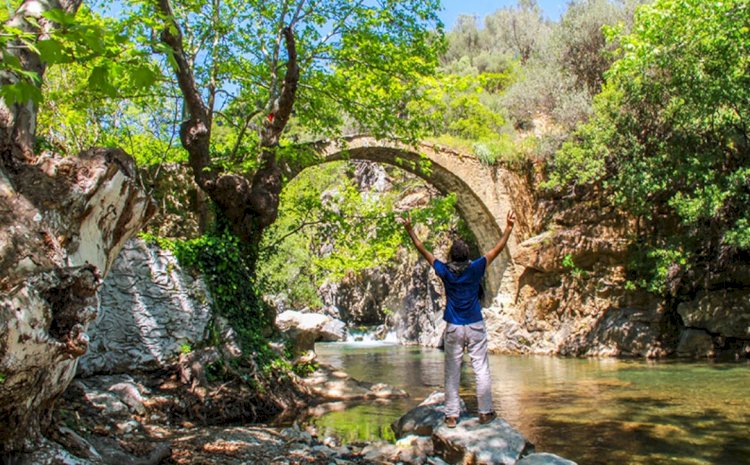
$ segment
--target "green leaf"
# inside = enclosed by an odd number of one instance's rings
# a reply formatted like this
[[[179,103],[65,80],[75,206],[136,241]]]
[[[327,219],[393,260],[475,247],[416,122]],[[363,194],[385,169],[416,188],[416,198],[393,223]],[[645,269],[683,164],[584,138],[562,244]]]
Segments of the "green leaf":
[[[36,85],[24,81],[20,81],[13,84],[0,87],[0,96],[8,106],[15,104],[24,104],[31,101],[38,105],[43,99],[42,93]]]
[[[75,24],[75,14],[68,13],[61,9],[52,9],[42,13],[42,16],[62,26],[69,26]]]
[[[110,64],[93,67],[88,79],[89,84],[92,88],[100,91],[108,95],[113,96],[117,96],[117,89],[112,85],[111,80],[112,77],[110,73],[111,68]]]
[[[66,53],[65,46],[56,39],[45,39],[37,42],[37,47],[42,61],[51,64],[56,64],[71,62],[71,57]]]

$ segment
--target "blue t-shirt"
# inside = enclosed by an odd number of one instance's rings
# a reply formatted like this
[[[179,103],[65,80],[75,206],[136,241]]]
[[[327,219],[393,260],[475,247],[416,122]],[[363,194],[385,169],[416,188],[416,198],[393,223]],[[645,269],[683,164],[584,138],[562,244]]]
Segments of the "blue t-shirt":
[[[482,320],[481,307],[479,300],[479,291],[481,283],[487,264],[486,258],[482,256],[472,262],[460,275],[456,275],[447,268],[446,264],[436,259],[433,264],[436,273],[443,281],[446,293],[446,307],[444,318],[446,322],[458,325],[465,325],[477,322]]]

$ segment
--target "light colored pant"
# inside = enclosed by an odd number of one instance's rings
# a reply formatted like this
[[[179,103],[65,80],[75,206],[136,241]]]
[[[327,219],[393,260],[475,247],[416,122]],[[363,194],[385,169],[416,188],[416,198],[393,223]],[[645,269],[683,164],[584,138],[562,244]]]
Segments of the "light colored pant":
[[[483,320],[469,325],[456,325],[448,323],[446,328],[444,344],[445,360],[445,416],[458,417],[460,412],[459,388],[464,347],[468,349],[476,379],[478,409],[479,413],[489,413],[493,411],[491,384],[488,355],[488,345],[486,329]]]

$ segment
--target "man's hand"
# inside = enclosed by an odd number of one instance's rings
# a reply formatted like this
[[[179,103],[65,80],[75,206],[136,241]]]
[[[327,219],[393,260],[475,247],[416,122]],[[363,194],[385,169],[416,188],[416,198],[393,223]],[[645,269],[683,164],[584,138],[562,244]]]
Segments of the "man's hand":
[[[515,223],[516,218],[513,211],[508,211],[506,218],[506,227],[504,231],[503,230],[503,235],[495,246],[489,251],[485,255],[487,262],[488,267],[505,247]]]
[[[512,210],[507,213],[506,220],[506,227],[507,229],[511,229],[515,226],[514,225],[516,219],[515,214]]]
[[[405,212],[402,216],[397,218],[396,220],[403,225],[412,241],[419,252],[430,264],[432,266],[435,260],[435,258],[433,254],[425,248],[421,241],[418,238],[412,227],[411,219],[409,213]]]
[[[397,218],[396,221],[403,225],[404,227],[407,231],[411,231],[412,229],[412,225],[410,215],[407,211],[402,216]]]

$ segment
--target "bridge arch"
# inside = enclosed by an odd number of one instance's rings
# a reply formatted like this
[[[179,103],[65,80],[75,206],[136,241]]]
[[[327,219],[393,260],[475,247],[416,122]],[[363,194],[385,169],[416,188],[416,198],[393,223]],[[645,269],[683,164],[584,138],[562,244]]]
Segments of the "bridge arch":
[[[290,173],[290,179],[307,167],[340,160],[365,160],[392,165],[413,173],[431,184],[443,194],[456,193],[458,213],[466,222],[473,234],[481,251],[485,252],[495,245],[502,235],[505,216],[511,207],[508,189],[497,185],[497,171],[480,163],[476,157],[462,154],[457,151],[426,143],[407,145],[396,141],[380,140],[370,136],[353,136],[345,138],[318,142],[312,145],[313,151],[312,161]],[[516,243],[512,235],[506,249],[487,271],[485,283],[488,297],[492,299],[499,293],[515,295],[515,286],[510,251]]]

